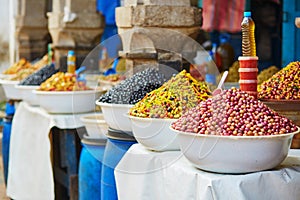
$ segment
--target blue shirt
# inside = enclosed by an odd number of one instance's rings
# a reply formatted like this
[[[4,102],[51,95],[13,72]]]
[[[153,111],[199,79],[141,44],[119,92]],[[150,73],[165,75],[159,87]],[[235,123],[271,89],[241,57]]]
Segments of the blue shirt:
[[[105,21],[107,25],[114,25],[116,23],[115,20],[115,8],[120,6],[120,0],[97,0],[97,11],[102,13],[105,18]]]

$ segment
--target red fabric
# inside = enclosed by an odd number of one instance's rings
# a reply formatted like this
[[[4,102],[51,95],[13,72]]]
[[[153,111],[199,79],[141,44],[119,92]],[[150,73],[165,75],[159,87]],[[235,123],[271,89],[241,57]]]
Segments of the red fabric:
[[[243,14],[246,0],[203,0],[203,27],[202,25],[203,30],[208,31],[213,31],[213,30],[230,32],[232,33],[241,31],[241,22],[243,18]]]

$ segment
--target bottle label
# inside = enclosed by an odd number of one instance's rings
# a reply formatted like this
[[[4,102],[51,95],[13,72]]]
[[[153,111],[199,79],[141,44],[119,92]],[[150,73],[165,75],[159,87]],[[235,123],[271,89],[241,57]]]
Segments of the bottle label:
[[[75,56],[70,56],[69,58],[68,56],[67,65],[67,72],[69,73],[73,73],[74,75],[76,68],[76,62],[75,64],[76,60]]]
[[[67,61],[67,65],[75,65],[75,62],[73,61]]]

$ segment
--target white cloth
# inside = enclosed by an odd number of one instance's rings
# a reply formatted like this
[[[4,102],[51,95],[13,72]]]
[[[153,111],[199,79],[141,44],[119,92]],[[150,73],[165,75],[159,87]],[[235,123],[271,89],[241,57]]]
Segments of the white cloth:
[[[20,200],[54,200],[54,183],[51,159],[50,150],[51,152],[51,143],[49,139],[49,133],[51,128],[55,126],[61,129],[71,129],[84,126],[80,121],[81,114],[77,115],[69,114],[71,115],[62,115],[48,114],[43,108],[30,106],[25,102],[21,102],[17,108],[12,123],[11,135],[10,142],[9,163],[7,189],[7,196],[13,199]]]
[[[180,151],[158,152],[149,151],[139,144],[133,144],[115,168],[115,174],[118,196],[119,200],[151,200],[155,199],[174,200],[190,199],[197,200],[214,200],[218,199],[227,200],[270,199],[275,200],[284,199],[295,200],[300,198],[300,150],[290,150],[289,154],[285,161],[276,169],[246,174],[235,175],[227,174],[221,174],[206,172],[196,168],[186,159]]]

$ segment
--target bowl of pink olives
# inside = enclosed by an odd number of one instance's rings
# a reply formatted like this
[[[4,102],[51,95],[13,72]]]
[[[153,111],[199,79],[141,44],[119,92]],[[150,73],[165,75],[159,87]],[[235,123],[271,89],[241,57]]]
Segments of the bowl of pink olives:
[[[289,119],[280,115],[258,100],[247,93],[235,88],[223,91],[219,94],[202,102],[182,115],[180,118],[171,124],[170,129],[174,132],[178,134],[178,138],[180,149],[185,157],[196,167],[202,170],[220,173],[227,173],[236,174],[253,172],[271,169],[279,165],[286,158],[291,145],[292,139],[295,134],[299,133],[299,128]]]

